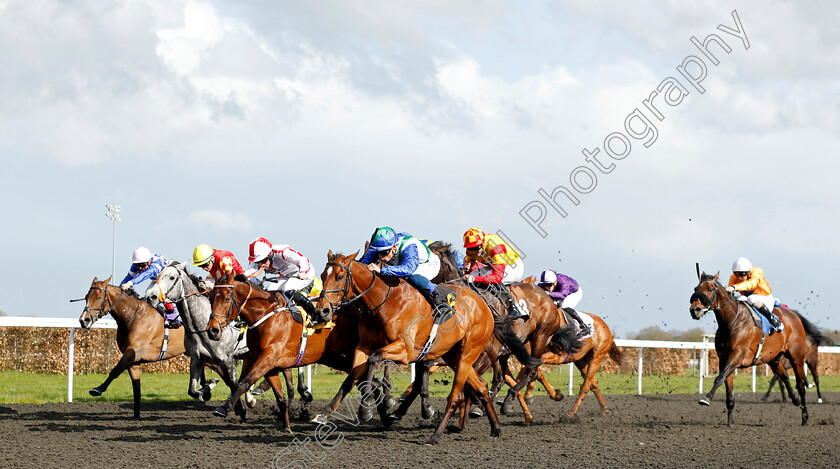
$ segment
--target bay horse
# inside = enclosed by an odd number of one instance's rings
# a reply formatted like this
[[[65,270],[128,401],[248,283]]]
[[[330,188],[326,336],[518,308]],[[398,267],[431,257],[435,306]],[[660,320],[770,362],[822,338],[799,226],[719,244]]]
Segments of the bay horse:
[[[495,321],[491,311],[484,301],[469,288],[453,285],[455,315],[439,325],[434,324],[432,307],[418,291],[403,279],[376,275],[365,265],[355,260],[359,252],[346,256],[328,251],[326,268],[321,275],[323,288],[316,307],[325,314],[332,314],[338,307],[358,301],[370,312],[359,315],[359,343],[354,352],[352,370],[323,414],[316,416],[314,422],[323,423],[334,412],[355,383],[364,377],[363,406],[369,407],[369,389],[376,367],[385,360],[405,364],[442,358],[455,374],[443,417],[434,434],[426,443],[430,445],[438,442],[455,410],[462,400],[462,391],[467,390],[471,396],[480,399],[486,409],[493,438],[500,435],[499,419],[491,403],[487,385],[472,367],[495,331],[507,339],[511,336],[501,331],[507,323]],[[521,342],[506,342],[528,366],[537,367],[540,360],[530,358]],[[381,402],[377,408],[383,420],[387,419],[387,409]],[[442,332],[430,341],[433,332],[438,330]]]
[[[798,315],[802,323],[806,333],[806,340],[808,347],[808,352],[806,358],[806,364],[811,372],[818,397],[817,403],[823,402],[819,384],[819,356],[818,347],[822,345],[829,346],[833,346],[834,342],[829,338],[823,335],[816,326],[806,319],[797,310],[792,310]],[[767,391],[761,399],[763,401],[767,401],[775,383],[779,382],[782,402],[786,401],[785,394],[785,389],[790,397],[794,399],[792,390],[789,381],[784,379],[787,375],[787,370],[791,368],[790,361],[783,357],[782,362],[783,369],[785,370],[781,378],[775,374],[772,377]],[[810,388],[806,375],[805,385]]]
[[[141,390],[140,381],[140,364],[159,361],[185,354],[184,339],[184,328],[171,329],[166,350],[162,353],[164,337],[164,318],[145,301],[135,297],[129,292],[109,284],[111,277],[100,282],[95,276],[85,297],[86,305],[79,319],[82,329],[89,329],[99,319],[110,313],[117,323],[116,342],[122,356],[103,383],[88,392],[93,396],[100,396],[107,390],[112,381],[127,369],[132,380],[134,417],[139,419]]]
[[[217,372],[233,394],[238,386],[236,361],[250,357],[245,341],[245,331],[238,328],[225,328],[218,341],[210,339],[206,332],[206,327],[211,315],[211,306],[209,298],[197,286],[198,278],[190,275],[186,270],[186,264],[172,263],[161,271],[156,282],[149,291],[149,299],[151,306],[155,307],[160,302],[167,300],[177,304],[184,327],[184,345],[190,357],[190,374],[189,395],[204,401],[207,396],[198,389],[196,377],[202,375],[205,363]],[[249,407],[253,407],[257,401],[248,393],[245,397]],[[245,418],[245,409],[238,407],[237,414]]]
[[[317,363],[324,364],[340,371],[349,372],[351,368],[353,353],[358,343],[358,311],[352,306],[341,309],[332,328],[320,328],[306,338],[305,348],[301,350],[303,324],[293,319],[285,296],[276,292],[267,292],[241,275],[231,274],[215,285],[210,297],[213,310],[205,328],[210,339],[217,340],[232,321],[239,318],[249,325],[247,343],[253,362],[243,367],[242,376],[237,388],[223,405],[215,410],[214,414],[223,417],[227,415],[228,410],[256,381],[265,376],[274,393],[285,432],[292,433],[288,411],[288,406],[280,385],[278,373],[292,368]]]
[[[805,400],[804,365],[808,352],[805,329],[798,315],[789,309],[777,307],[773,311],[784,325],[784,331],[763,338],[761,328],[755,326],[748,306],[726,291],[726,287],[719,282],[719,274],[712,276],[704,272],[699,279],[699,283],[695,288],[690,300],[690,312],[693,319],[698,320],[708,311],[714,311],[718,327],[715,337],[715,349],[719,358],[719,375],[715,378],[712,388],[699,403],[708,407],[718,387],[725,383],[726,392],[727,426],[733,427],[734,394],[733,389],[734,370],[738,368],[746,368],[766,362],[783,380],[787,379],[780,359],[784,356],[791,362],[795,376],[798,398],[792,395],[793,404],[801,407],[801,423],[806,426],[809,416]]]

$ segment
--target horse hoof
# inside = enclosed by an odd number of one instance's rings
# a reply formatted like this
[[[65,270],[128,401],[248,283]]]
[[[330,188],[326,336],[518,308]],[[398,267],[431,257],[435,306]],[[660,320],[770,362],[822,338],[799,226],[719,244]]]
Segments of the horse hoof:
[[[503,398],[498,398],[500,399],[497,399],[495,403],[496,403],[496,404],[501,406],[504,402]]]
[[[477,407],[473,407],[475,408],[471,409],[468,415],[472,418],[479,418],[483,416],[484,415],[483,411],[479,408]]]
[[[817,400],[817,404],[818,403],[822,404],[823,403],[823,399],[822,398],[818,398]]]
[[[426,407],[422,407],[421,413],[421,417],[425,420],[427,420],[431,418],[435,415],[435,409],[430,406],[424,406]]]
[[[462,432],[462,428],[456,425],[448,425],[446,428],[446,432],[449,433],[460,433]]]
[[[389,397],[385,402],[385,404],[386,408],[390,408],[396,405],[396,401],[393,397]]]
[[[93,396],[97,397],[102,395],[102,391],[97,387],[96,388],[92,388],[89,392],[90,395]]]
[[[402,403],[403,402],[406,400],[408,395],[407,394],[403,394],[399,396],[398,401],[398,402]]]
[[[710,404],[709,400],[704,398],[699,401],[699,404],[705,406],[710,406]]]
[[[204,402],[208,402],[212,399],[212,394],[210,390],[205,387],[206,388],[203,388],[199,391],[198,396],[199,401]]]
[[[504,415],[509,415],[513,413],[513,405],[511,404],[505,404],[503,403],[501,407],[500,412]]]
[[[312,419],[311,419],[310,423],[319,424],[319,425],[324,424],[326,424],[328,420],[326,416],[322,414],[318,414]]]
[[[252,409],[255,408],[257,402],[253,395],[250,393],[245,393],[244,399],[247,407]]]
[[[228,416],[228,410],[223,406],[216,408],[212,413],[213,415],[224,418]]]
[[[255,396],[259,396],[263,394],[263,392],[262,390],[258,388],[254,388],[251,392],[252,395]]]
[[[358,416],[360,421],[365,422],[370,421],[373,417],[373,411],[370,409],[363,407],[362,407],[359,412]]]
[[[563,393],[559,392],[555,393],[557,394],[551,398],[556,401],[562,401],[564,398],[565,397]],[[530,406],[530,403],[529,404]]]
[[[313,401],[313,396],[310,391],[305,391],[307,392],[302,393],[300,398],[302,402],[309,403]]]
[[[534,399],[534,397],[532,396],[524,399],[526,404],[526,405],[530,406],[533,405]]]
[[[387,416],[387,418],[390,422],[391,423],[395,422],[403,420],[402,419],[402,415],[396,413],[392,413]]]
[[[761,399],[762,402],[766,402],[768,400],[768,396],[763,396]]]

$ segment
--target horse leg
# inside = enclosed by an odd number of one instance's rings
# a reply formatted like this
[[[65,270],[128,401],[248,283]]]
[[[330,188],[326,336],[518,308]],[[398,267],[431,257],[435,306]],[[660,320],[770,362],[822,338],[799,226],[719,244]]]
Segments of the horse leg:
[[[328,421],[329,416],[335,411],[352,388],[355,382],[363,375],[367,372],[367,356],[363,351],[356,350],[354,354],[354,365],[350,372],[343,382],[336,395],[327,405],[323,414],[316,415],[311,421],[311,423],[324,424]]]
[[[500,392],[501,388],[506,381],[506,376],[510,373],[508,365],[509,354],[505,356],[501,356],[494,365],[493,385],[490,393],[492,397],[496,398]],[[501,399],[497,399],[497,404],[501,405],[503,401]]]
[[[294,399],[294,385],[292,373],[292,370],[287,368],[282,370],[282,371],[286,385],[287,392],[289,396],[289,400]],[[274,389],[266,378],[263,383],[267,389]]]
[[[500,436],[501,428],[499,418],[492,403],[492,399],[488,391],[487,385],[474,369],[470,368],[470,373],[468,374],[466,383],[469,387],[471,391],[483,404],[491,426],[491,436],[496,437]]]
[[[591,388],[595,394],[596,398],[601,406],[602,415],[608,415],[610,412],[607,406],[604,398],[601,392],[597,379],[593,377],[591,385]]]
[[[766,402],[768,400],[774,385],[780,380],[774,372],[766,392],[762,397],[761,400]],[[782,395],[782,399],[784,402],[785,398],[784,389],[780,383],[779,387]]]
[[[556,401],[560,401],[564,399],[563,393],[555,389],[548,381],[544,374],[538,369],[538,378],[540,382],[545,389],[548,394],[552,399]]]
[[[298,381],[297,390],[300,396],[301,401],[307,403],[312,402],[313,398],[311,393],[305,384],[305,368],[301,367],[298,370]],[[293,395],[290,391],[289,396],[289,400],[292,400]]]
[[[733,373],[736,368],[736,364],[740,362],[741,356],[730,356],[728,357],[721,357],[721,361],[719,367],[719,373],[716,377],[710,390],[705,397],[700,400],[699,404],[707,406],[710,406],[710,402],[713,398],[716,391],[723,383],[726,378]]]
[[[392,395],[391,374],[391,370],[392,362],[388,362],[385,364],[384,375],[384,383],[388,383],[383,386],[385,399],[383,404],[386,409],[389,409],[395,405],[396,401]]]
[[[816,363],[813,363],[808,365],[811,372],[816,389],[818,397],[817,403],[823,403],[823,400],[821,394],[819,383],[819,376],[817,368]]]
[[[104,382],[100,385],[91,389],[88,393],[93,396],[101,396],[108,388],[113,380],[117,378],[121,373],[127,369],[136,361],[136,357],[142,357],[143,353],[139,353],[136,350],[129,348],[123,354],[121,358],[112,370],[110,371],[108,376]]]
[[[133,365],[128,368],[128,371],[131,378],[132,383],[133,397],[133,402],[134,418],[140,418],[140,401],[141,393],[140,376],[141,372],[139,364],[137,365]]]
[[[423,381],[425,377],[426,397],[422,397],[422,405],[425,411],[426,401],[428,394],[428,386],[429,362],[416,363],[415,374],[415,380],[408,387],[400,398],[400,406],[388,416],[392,423],[401,420],[418,395],[422,393],[424,388]],[[424,410],[424,419],[428,419],[431,415],[427,417]],[[432,414],[435,412],[432,408]]]
[[[809,417],[805,399],[806,389],[804,371],[804,356],[802,360],[795,360],[792,356],[788,356],[789,359],[792,365],[796,381],[796,386],[800,400],[800,406],[802,414],[802,418],[801,423],[803,426],[807,425]]]
[[[438,443],[444,431],[456,408],[465,383],[470,373],[475,375],[475,372],[471,365],[462,356],[455,368],[455,374],[451,391],[447,399],[447,405],[441,421],[437,429],[430,439],[426,441],[425,445],[432,445]],[[491,418],[491,426],[495,426],[491,431],[491,436],[498,436],[500,431],[499,426],[493,423]],[[484,393],[486,396],[486,383],[484,383],[485,388]],[[488,415],[492,414],[488,409]]]
[[[198,386],[200,380],[203,381],[202,379],[203,364],[197,356],[190,356],[190,363],[189,370],[190,378],[188,388],[188,395],[193,398],[203,400]]]
[[[726,396],[727,420],[727,424],[730,429],[734,426],[733,414],[733,410],[735,405],[734,396],[734,373],[730,373],[725,380]]]
[[[290,425],[290,421],[288,409],[288,402],[283,394],[282,386],[276,368],[268,373],[265,377],[271,386],[274,393],[281,421],[283,425],[283,431],[292,434],[293,432]]]
[[[516,394],[516,396],[523,410],[525,417],[525,425],[530,425],[533,419],[532,414],[531,414],[526,401],[523,396],[523,394],[521,391]],[[508,383],[511,388],[515,387],[519,379],[528,371],[523,367],[520,371],[516,381],[510,376]],[[502,413],[507,414],[512,413],[512,409],[505,409],[503,405],[502,409]],[[533,382],[529,384],[530,386]]]
[[[578,397],[572,409],[569,413],[569,417],[574,417],[580,406],[583,400],[591,389],[598,363],[603,356],[602,354],[601,357],[593,358],[587,363],[583,363],[583,360],[574,363],[578,369],[579,369],[583,378],[583,382],[579,391]]]
[[[519,375],[522,378],[524,371],[524,377],[509,389],[508,393],[504,400],[501,408],[503,414],[508,414],[512,412],[513,403],[513,399],[518,396],[521,390],[536,378],[538,367],[532,368],[523,368]]]
[[[230,390],[232,396],[236,391],[239,385],[236,372],[235,361],[231,359],[228,362],[219,367],[219,374]],[[245,404],[251,401],[255,401],[250,392],[250,387],[249,385],[244,394],[244,403],[242,399],[235,401],[234,406],[234,411],[235,415],[239,415],[242,422],[246,421],[247,411]],[[249,407],[254,407],[255,403]]]
[[[253,383],[263,376],[272,369],[275,358],[272,353],[263,353],[252,365],[248,372],[240,381],[224,404],[213,411],[213,414],[220,417],[226,417],[231,406],[237,403],[242,395],[249,390]]]
[[[769,363],[774,370],[774,378],[778,379],[780,383],[780,389],[782,396],[782,402],[786,402],[785,395],[785,389],[794,405],[799,405],[799,398],[794,394],[787,371],[784,366],[785,365],[778,360]]]

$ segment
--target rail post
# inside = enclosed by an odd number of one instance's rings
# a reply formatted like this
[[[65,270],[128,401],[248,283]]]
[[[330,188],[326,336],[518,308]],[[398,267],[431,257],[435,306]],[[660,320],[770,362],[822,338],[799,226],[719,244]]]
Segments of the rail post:
[[[74,345],[75,327],[71,327],[69,334],[68,357],[68,377],[67,402],[73,402],[73,389],[74,367]]]
[[[642,387],[643,365],[643,347],[639,347],[638,368],[638,395],[642,395]]]

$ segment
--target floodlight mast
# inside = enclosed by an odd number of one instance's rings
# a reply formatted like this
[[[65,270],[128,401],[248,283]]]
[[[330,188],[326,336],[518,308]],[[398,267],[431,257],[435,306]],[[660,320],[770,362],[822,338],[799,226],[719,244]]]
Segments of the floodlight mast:
[[[108,211],[106,214],[107,217],[112,220],[112,268],[111,283],[115,282],[115,228],[116,222],[121,221],[121,217],[118,213],[122,210],[120,205],[105,204]]]

